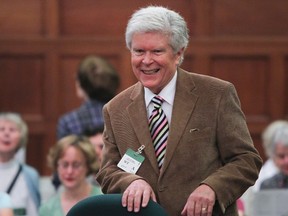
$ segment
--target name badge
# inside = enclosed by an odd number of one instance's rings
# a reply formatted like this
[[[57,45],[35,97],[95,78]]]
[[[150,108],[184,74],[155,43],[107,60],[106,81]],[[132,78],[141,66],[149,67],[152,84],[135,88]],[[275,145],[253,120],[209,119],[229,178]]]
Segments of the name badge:
[[[119,168],[129,173],[135,174],[138,170],[145,158],[141,155],[140,155],[144,147],[143,147],[141,146],[138,150],[138,151],[136,152],[131,149],[128,149],[125,154],[121,159],[117,165]],[[139,151],[139,149],[142,147],[143,148]]]
[[[14,208],[13,211],[15,216],[26,216],[26,208]]]

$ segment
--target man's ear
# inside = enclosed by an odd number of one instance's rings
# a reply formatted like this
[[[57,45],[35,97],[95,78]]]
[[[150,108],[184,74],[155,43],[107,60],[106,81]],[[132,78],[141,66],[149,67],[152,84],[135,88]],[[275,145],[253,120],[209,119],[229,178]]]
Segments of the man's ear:
[[[177,57],[177,65],[179,65],[181,61],[181,57],[182,57],[185,50],[184,46],[183,48],[182,48],[176,53]]]
[[[87,96],[84,90],[82,89],[80,84],[78,80],[76,80],[75,85],[76,90],[76,94],[78,98],[86,100],[87,98]]]

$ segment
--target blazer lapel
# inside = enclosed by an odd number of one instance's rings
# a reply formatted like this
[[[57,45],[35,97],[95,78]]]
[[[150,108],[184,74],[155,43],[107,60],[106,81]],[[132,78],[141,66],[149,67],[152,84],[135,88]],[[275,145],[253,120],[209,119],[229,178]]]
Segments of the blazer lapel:
[[[139,146],[137,146],[138,149],[141,145],[145,146],[144,150],[144,154],[145,160],[149,160],[153,168],[157,174],[159,174],[159,170],[152,141],[149,130],[147,112],[144,97],[144,90],[141,84],[139,83],[138,83],[135,88],[131,95],[131,99],[134,101],[128,106],[127,110],[129,114],[130,121],[137,137],[139,142]]]
[[[184,70],[178,69],[178,75],[177,79],[175,96],[174,101],[172,113],[172,119],[169,132],[168,143],[164,162],[161,173],[163,174],[166,168],[168,167],[171,160],[174,152],[177,147],[180,140],[183,135],[185,128],[190,117],[192,113],[198,98],[198,96],[192,93],[192,92],[195,87],[195,85],[191,77],[186,74],[187,73],[182,71]]]

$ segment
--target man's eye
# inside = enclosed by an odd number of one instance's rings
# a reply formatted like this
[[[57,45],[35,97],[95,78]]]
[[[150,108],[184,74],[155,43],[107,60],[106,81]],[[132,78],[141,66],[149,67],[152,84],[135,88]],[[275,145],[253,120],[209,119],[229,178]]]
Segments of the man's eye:
[[[142,50],[133,50],[133,53],[138,56],[143,54],[145,52]]]
[[[277,154],[276,157],[279,157],[277,158],[281,159],[285,158],[285,155],[283,154]]]
[[[158,55],[159,54],[163,53],[163,50],[154,50],[153,52]]]

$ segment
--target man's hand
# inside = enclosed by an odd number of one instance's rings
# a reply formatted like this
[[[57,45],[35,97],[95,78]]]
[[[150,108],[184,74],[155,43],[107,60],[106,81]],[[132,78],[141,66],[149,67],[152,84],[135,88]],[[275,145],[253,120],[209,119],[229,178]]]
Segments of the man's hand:
[[[207,185],[203,184],[196,188],[190,195],[182,212],[181,213],[182,216],[212,216],[213,207],[215,203],[216,196],[214,191]]]
[[[156,197],[154,192],[150,185],[145,181],[141,179],[140,179],[133,181],[127,188],[124,192],[122,198],[122,203],[123,207],[127,207],[128,212],[134,211],[135,212],[139,212],[141,206],[142,207],[146,207],[150,199],[151,196],[152,200],[156,202]]]

